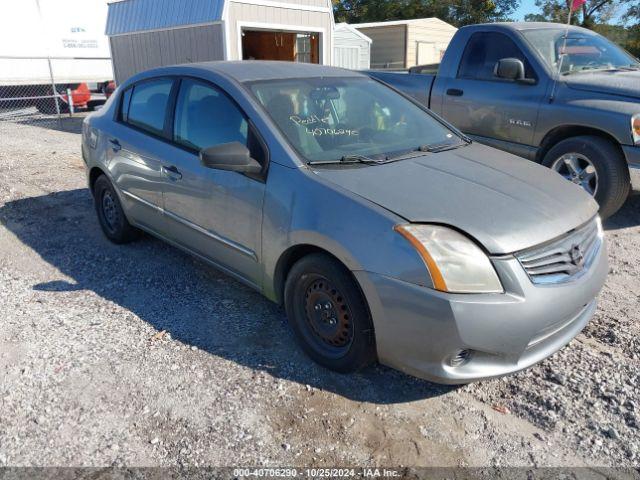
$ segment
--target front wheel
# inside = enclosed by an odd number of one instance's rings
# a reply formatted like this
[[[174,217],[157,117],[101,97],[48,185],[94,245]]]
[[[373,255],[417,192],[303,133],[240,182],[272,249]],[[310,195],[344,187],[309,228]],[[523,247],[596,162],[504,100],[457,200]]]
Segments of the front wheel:
[[[554,170],[568,180],[580,186],[588,193],[593,196],[600,206],[600,214],[602,218],[606,218],[614,214],[623,204],[628,196],[630,189],[630,180],[628,167],[624,158],[618,147],[606,139],[595,136],[578,136],[561,141],[548,151],[543,160],[542,164]]]
[[[285,307],[289,323],[302,349],[316,362],[332,370],[344,373],[360,370],[375,360],[375,341],[372,320],[365,300],[349,271],[336,260],[326,254],[312,254],[301,259],[292,268],[285,283]]]

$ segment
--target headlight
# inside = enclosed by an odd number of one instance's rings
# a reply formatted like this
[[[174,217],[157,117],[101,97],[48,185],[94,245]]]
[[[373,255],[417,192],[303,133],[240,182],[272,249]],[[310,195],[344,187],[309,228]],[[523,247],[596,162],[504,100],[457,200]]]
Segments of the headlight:
[[[632,117],[631,121],[631,125],[633,140],[636,145],[640,145],[640,113],[633,116]]]
[[[409,225],[396,225],[395,230],[408,240],[417,251],[427,267],[435,289],[446,292],[455,293],[503,293],[502,285],[488,257],[474,242],[455,230],[441,226],[433,225]]]

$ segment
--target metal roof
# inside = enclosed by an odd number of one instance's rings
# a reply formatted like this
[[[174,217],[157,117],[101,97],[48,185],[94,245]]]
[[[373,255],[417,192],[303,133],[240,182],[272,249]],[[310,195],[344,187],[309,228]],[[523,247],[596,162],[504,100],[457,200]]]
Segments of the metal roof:
[[[106,32],[109,36],[120,34],[198,24],[207,23],[221,20],[225,0],[123,0],[109,4]]]
[[[350,32],[369,43],[372,43],[372,39],[367,36],[348,23],[337,23],[334,30],[337,31],[345,30]]]
[[[452,29],[456,29],[456,27],[436,17],[428,17],[424,18],[390,21],[372,22],[356,24],[352,24],[350,25],[357,29],[363,28],[384,27],[388,26],[409,25],[422,25],[434,23],[445,25],[452,28]]]

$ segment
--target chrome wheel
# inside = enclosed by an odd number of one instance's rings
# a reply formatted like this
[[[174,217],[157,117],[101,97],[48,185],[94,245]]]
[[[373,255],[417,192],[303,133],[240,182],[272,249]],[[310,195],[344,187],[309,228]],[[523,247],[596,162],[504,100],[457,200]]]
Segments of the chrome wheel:
[[[563,155],[554,161],[551,168],[568,180],[575,184],[579,185],[590,195],[595,196],[598,189],[598,177],[596,169],[590,160],[584,155],[577,153],[568,153]]]

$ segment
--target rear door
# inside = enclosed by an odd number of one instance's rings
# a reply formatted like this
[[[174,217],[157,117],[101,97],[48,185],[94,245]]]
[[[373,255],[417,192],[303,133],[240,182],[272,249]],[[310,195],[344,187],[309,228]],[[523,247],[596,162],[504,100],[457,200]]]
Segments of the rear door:
[[[443,106],[443,116],[462,131],[492,144],[491,140],[499,140],[493,145],[503,148],[502,142],[511,142],[517,144],[532,145],[540,103],[544,98],[547,86],[535,64],[528,58],[512,38],[501,32],[477,32],[470,37],[465,49],[456,76],[448,80],[446,85]],[[533,83],[523,83],[500,79],[493,74],[496,63],[503,58],[517,58],[523,61],[525,68],[525,75]]]
[[[164,205],[172,239],[199,255],[204,257],[251,284],[258,287],[261,277],[258,260],[261,248],[262,209],[265,186],[262,176],[250,177],[240,173],[206,168],[200,163],[199,154],[201,149],[220,144],[239,142],[249,147],[252,157],[262,163],[266,172],[267,150],[256,134],[247,117],[233,100],[213,84],[185,77],[181,82],[175,103],[175,116],[173,124],[173,143],[162,167],[166,180],[164,192]]]
[[[142,81],[130,87],[121,95],[117,123],[112,132],[108,132],[108,141],[107,158],[109,171],[118,189],[121,193],[123,206],[129,219],[138,225],[161,235],[165,235],[166,223],[162,214],[163,202],[162,192],[164,181],[161,171],[163,153],[166,149],[167,119],[167,109],[175,79],[163,77]]]

